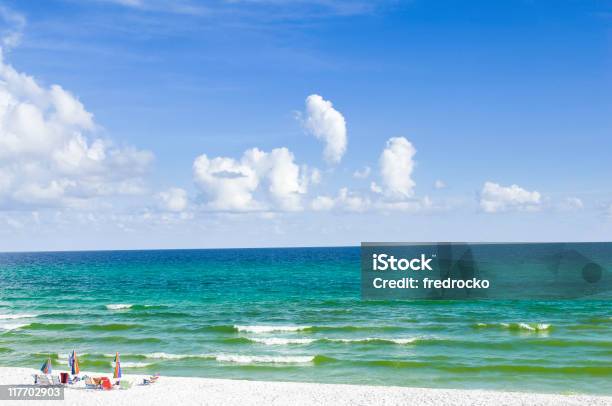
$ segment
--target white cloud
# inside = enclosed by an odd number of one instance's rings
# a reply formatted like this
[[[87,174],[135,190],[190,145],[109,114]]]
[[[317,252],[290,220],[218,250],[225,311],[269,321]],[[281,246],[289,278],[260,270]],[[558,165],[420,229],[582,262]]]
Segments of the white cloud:
[[[53,85],[48,88],[42,87],[30,76],[18,72],[4,61],[0,52],[0,206],[18,208],[23,206],[36,207],[61,206],[82,207],[94,198],[107,195],[141,193],[143,189],[141,177],[154,157],[150,152],[116,146],[109,140],[96,136],[98,130],[92,115],[76,97],[58,85]]]
[[[382,194],[383,193],[383,189],[375,182],[373,180],[370,184],[370,190],[374,193],[378,194]]]
[[[514,210],[537,210],[541,203],[541,196],[539,192],[535,191],[529,191],[522,188],[515,184],[505,187],[493,182],[485,182],[482,190],[480,194],[480,206],[484,212],[491,213]]]
[[[5,7],[0,5],[0,21],[4,23],[0,29],[0,54],[3,50],[5,51],[15,47],[19,44],[22,36],[22,31],[26,24],[26,19],[21,15]]]
[[[434,184],[435,189],[443,189],[447,187],[447,184],[443,181],[438,179],[438,180],[435,181]]]
[[[413,145],[405,137],[393,137],[388,140],[384,149],[380,157],[380,171],[383,185],[382,192],[389,198],[396,200],[402,200],[413,196],[415,183],[411,177],[414,169],[415,163],[413,159],[416,151]]]
[[[320,183],[322,178],[322,175],[319,169],[315,168],[314,168],[310,170],[310,174],[309,179],[310,183],[314,184],[315,185]],[[308,168],[304,166],[303,169],[303,173],[306,174],[308,173]]]
[[[442,209],[439,207],[435,208],[431,199],[427,196],[419,199],[413,198],[408,200],[400,201],[379,201],[374,204],[377,209],[384,210],[401,211],[414,213],[418,212],[422,212],[427,210],[438,209]]]
[[[584,208],[584,205],[581,199],[576,197],[568,197],[563,200],[559,206],[562,210],[579,210]]]
[[[310,205],[312,210],[319,211],[325,211],[335,209],[356,212],[362,212],[367,210],[371,205],[371,201],[367,198],[362,197],[350,192],[345,186],[339,190],[336,197],[324,196],[318,196],[312,200]]]
[[[311,204],[311,208],[316,211],[325,211],[330,210],[334,207],[335,203],[335,202],[334,198],[327,196],[318,196],[312,200]]]
[[[182,212],[187,208],[188,204],[188,200],[187,193],[184,189],[180,188],[171,188],[165,191],[160,192],[158,196],[161,202],[162,209],[169,211],[176,212]]]
[[[250,166],[237,161],[231,158],[218,157],[211,160],[204,154],[195,159],[193,166],[195,180],[209,198],[208,204],[212,209],[221,210],[254,210],[260,208],[253,198],[253,193],[258,186],[259,180],[256,171]]]
[[[357,170],[353,173],[353,177],[359,179],[365,179],[369,177],[371,172],[371,168],[369,166],[365,166],[362,170]]]
[[[306,184],[300,178],[300,167],[294,163],[294,155],[286,148],[277,148],[272,150],[268,157],[268,167],[265,172],[259,175],[267,178],[269,185],[269,192],[281,210],[287,210],[292,211],[301,209],[301,195],[306,192]]]
[[[294,155],[286,148],[277,148],[268,153],[254,148],[245,152],[239,161],[232,158],[220,157],[210,159],[204,154],[196,158],[193,166],[195,182],[208,198],[208,207],[213,210],[228,211],[278,210],[287,211],[302,210],[301,197],[306,192],[309,181],[320,176],[317,171],[313,170],[310,176],[306,175],[309,171],[307,167],[300,168],[294,161]],[[255,197],[256,192],[260,198]]]
[[[347,145],[347,136],[346,123],[342,114],[334,108],[331,102],[316,94],[307,97],[306,102],[306,110],[303,124],[306,130],[325,143],[324,153],[324,157],[327,162],[331,164],[339,163],[346,151]]]

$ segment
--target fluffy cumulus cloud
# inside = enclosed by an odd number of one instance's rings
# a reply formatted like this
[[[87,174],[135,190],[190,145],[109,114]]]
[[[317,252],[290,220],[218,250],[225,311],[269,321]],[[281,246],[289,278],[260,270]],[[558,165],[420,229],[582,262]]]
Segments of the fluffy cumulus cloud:
[[[293,211],[302,209],[302,195],[306,193],[309,182],[317,182],[321,174],[316,170],[309,170],[306,166],[300,167],[294,161],[294,155],[286,148],[276,148],[269,152],[262,151],[257,148],[246,150],[241,159],[237,160],[233,158],[223,157],[210,158],[204,154],[195,159],[193,167],[195,181],[206,197],[208,209],[223,211],[243,211],[270,210]]]
[[[317,138],[324,142],[325,146],[323,155],[326,161],[331,164],[339,163],[346,151],[347,145],[347,132],[345,119],[341,113],[334,108],[332,102],[324,99],[320,95],[314,94],[307,97],[306,102],[306,110],[303,119],[303,124],[306,130]]]
[[[416,150],[410,141],[403,137],[393,137],[388,140],[379,160],[380,168],[380,174],[382,182],[382,187],[372,182],[371,191],[378,193],[382,193],[388,198],[395,200],[400,200],[412,197],[414,194],[415,183],[412,178],[412,174],[415,166],[414,157]]]
[[[563,210],[579,210],[584,208],[584,206],[583,202],[580,198],[574,197],[567,197],[560,203],[559,207]]]
[[[339,190],[337,196],[333,197],[327,196],[318,196],[311,201],[310,206],[313,211],[326,211],[334,209],[339,210],[344,210],[354,212],[362,212],[370,208],[372,203],[367,197],[363,197],[350,192],[348,188],[344,187]]]
[[[17,71],[5,62],[0,53],[0,207],[39,206],[79,206],[96,197],[114,194],[131,194],[142,192],[142,176],[152,159],[152,153],[131,148],[119,148],[110,141],[95,135],[98,131],[92,115],[75,96],[57,85],[42,87],[32,77]]]
[[[488,213],[493,213],[513,210],[526,211],[530,211],[537,210],[541,204],[541,194],[536,191],[529,191],[522,188],[515,184],[505,187],[493,182],[485,182],[480,195],[480,206],[482,210]]]
[[[160,192],[158,196],[161,204],[161,208],[168,211],[175,212],[182,212],[187,208],[188,204],[188,198],[187,193],[184,189],[180,188],[171,188],[165,191]]]

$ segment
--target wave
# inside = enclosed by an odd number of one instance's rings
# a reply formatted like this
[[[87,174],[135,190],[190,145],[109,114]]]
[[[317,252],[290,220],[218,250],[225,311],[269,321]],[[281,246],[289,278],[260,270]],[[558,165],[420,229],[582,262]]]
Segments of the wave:
[[[113,336],[104,336],[102,337],[98,337],[90,339],[88,337],[87,341],[98,342],[123,343],[128,344],[162,343],[164,340],[154,337],[143,337],[139,338],[137,337],[131,338],[133,337]]]
[[[254,342],[267,345],[280,345],[301,344],[309,344],[318,340],[307,338],[279,338],[273,337],[271,338],[252,338],[247,340]]]
[[[215,355],[207,354],[175,354],[160,352],[153,353],[138,354],[132,353],[122,353],[120,357],[126,357],[140,359],[170,360],[189,359],[215,359]],[[114,358],[116,354],[112,353],[108,353],[99,355],[97,355],[106,358]],[[125,364],[122,361],[121,365]]]
[[[71,354],[57,353],[55,358],[59,360],[68,360],[70,355]],[[77,352],[77,356],[80,360],[81,357],[87,357],[89,354],[85,352]],[[45,354],[43,353],[42,353],[43,355]]]
[[[109,304],[104,307],[109,310],[122,310],[129,309],[134,305],[130,304]]]
[[[403,327],[389,326],[363,326],[345,325],[343,326],[312,326],[305,329],[311,332],[343,332],[366,331],[394,331],[403,330]]]
[[[6,330],[7,331],[19,329],[23,327],[25,327],[29,325],[28,323],[7,323],[0,325],[0,329]]]
[[[170,307],[171,306],[166,305],[154,304],[145,304],[143,305],[132,305],[131,309],[138,310],[147,310],[162,309],[166,309]]]
[[[187,331],[205,332],[209,331],[216,332],[233,332],[237,331],[237,330],[236,326],[228,325],[207,325],[205,326],[201,326],[194,329]]]
[[[287,364],[298,364],[311,363],[315,360],[315,356],[252,356],[246,355],[224,354],[215,356],[215,359],[220,362],[225,362],[245,364],[264,363],[270,363],[274,364],[278,363]]]
[[[352,343],[386,343],[402,345],[415,343],[420,340],[427,340],[420,337],[400,338],[371,337],[359,338],[287,338],[271,337],[269,338],[245,338],[243,342],[254,342],[267,345],[285,345],[300,344],[304,345],[316,342]]]
[[[420,340],[426,340],[423,338],[418,337],[404,338],[394,338],[372,337],[368,337],[364,338],[325,338],[320,340],[323,341],[335,342],[350,343],[371,343],[369,342],[389,343],[402,345],[415,343]]]
[[[300,326],[294,325],[251,325],[247,326],[243,325],[234,325],[233,328],[240,332],[261,333],[280,332],[295,332],[299,331],[318,332],[341,331],[390,331],[401,330],[401,327],[387,326],[354,326],[350,325],[340,326],[314,326],[304,325]]]
[[[326,362],[332,359],[330,358],[318,355],[316,356],[309,355],[299,356],[264,355],[221,354],[171,354],[160,352],[162,353],[156,353],[144,354],[144,357],[154,359],[180,359],[195,358],[213,360],[221,362],[244,364],[300,364]]]
[[[35,314],[3,314],[1,315],[0,316],[0,320],[12,320],[26,318],[34,318],[39,316]]]
[[[206,358],[210,356],[205,355],[199,355],[201,356],[196,355],[184,354],[172,354],[161,352],[157,352],[155,353],[151,353],[142,355],[146,358],[157,359],[174,359],[197,358]]]
[[[130,324],[116,323],[107,324],[95,325],[85,327],[86,329],[94,331],[116,331],[143,328],[145,326],[138,324]]]
[[[292,326],[270,325],[256,325],[248,326],[234,325],[234,329],[240,332],[260,333],[279,332],[277,331],[288,332],[294,332],[303,330],[307,330],[312,328],[312,326]]]
[[[57,331],[61,330],[66,331],[82,330],[87,331],[120,331],[124,330],[144,328],[145,326],[138,324],[130,324],[118,323],[102,324],[86,325],[74,323],[31,323],[29,324],[21,324],[20,327],[25,327],[29,330],[44,330]]]
[[[547,323],[527,323],[523,322],[513,323],[507,323],[503,322],[501,323],[477,323],[473,326],[476,328],[502,328],[507,329],[513,331],[528,331],[537,332],[550,330],[552,327],[552,325]]]
[[[122,368],[145,368],[154,364],[151,363],[133,362],[121,362],[120,364]]]

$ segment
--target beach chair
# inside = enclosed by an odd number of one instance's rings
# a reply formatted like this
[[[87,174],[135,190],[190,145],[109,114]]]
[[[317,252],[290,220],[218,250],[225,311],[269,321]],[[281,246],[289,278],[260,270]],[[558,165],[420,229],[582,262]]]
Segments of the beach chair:
[[[132,386],[132,382],[130,381],[125,380],[121,380],[119,385],[120,387],[120,389],[125,390],[130,389]]]
[[[85,385],[86,389],[98,389],[98,384],[95,383],[92,378],[88,377],[85,380]]]
[[[112,390],[112,384],[110,380],[106,377],[102,377],[101,380],[101,386],[103,390]]]
[[[37,378],[36,383],[37,381],[37,385],[44,386],[48,386],[52,385],[52,384],[47,375],[38,375]]]
[[[159,378],[159,374],[155,374],[157,375],[150,376],[147,380],[147,378],[143,379],[143,385],[147,385],[155,383]]]
[[[59,377],[55,375],[54,374],[51,378],[51,385],[59,386],[62,385],[62,384]]]

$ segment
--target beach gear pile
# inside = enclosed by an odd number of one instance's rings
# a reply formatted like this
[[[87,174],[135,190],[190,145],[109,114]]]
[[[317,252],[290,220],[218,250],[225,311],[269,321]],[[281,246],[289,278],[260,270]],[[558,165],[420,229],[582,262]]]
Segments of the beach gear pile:
[[[66,372],[62,372],[58,375],[53,375],[53,368],[50,356],[45,360],[40,369],[43,374],[37,374],[33,375],[35,385],[46,386],[56,386],[60,385],[68,387],[74,385],[83,386],[87,389],[104,390],[111,390],[115,388],[124,390],[131,389],[133,382],[126,380],[122,380],[122,373],[119,353],[117,352],[114,359],[113,380],[116,380],[114,385],[107,376],[95,377],[85,376],[79,377],[80,370],[78,358],[74,349],[68,358],[68,363],[71,373]],[[160,377],[158,373],[149,377],[143,379],[142,385],[150,385],[156,383]]]

